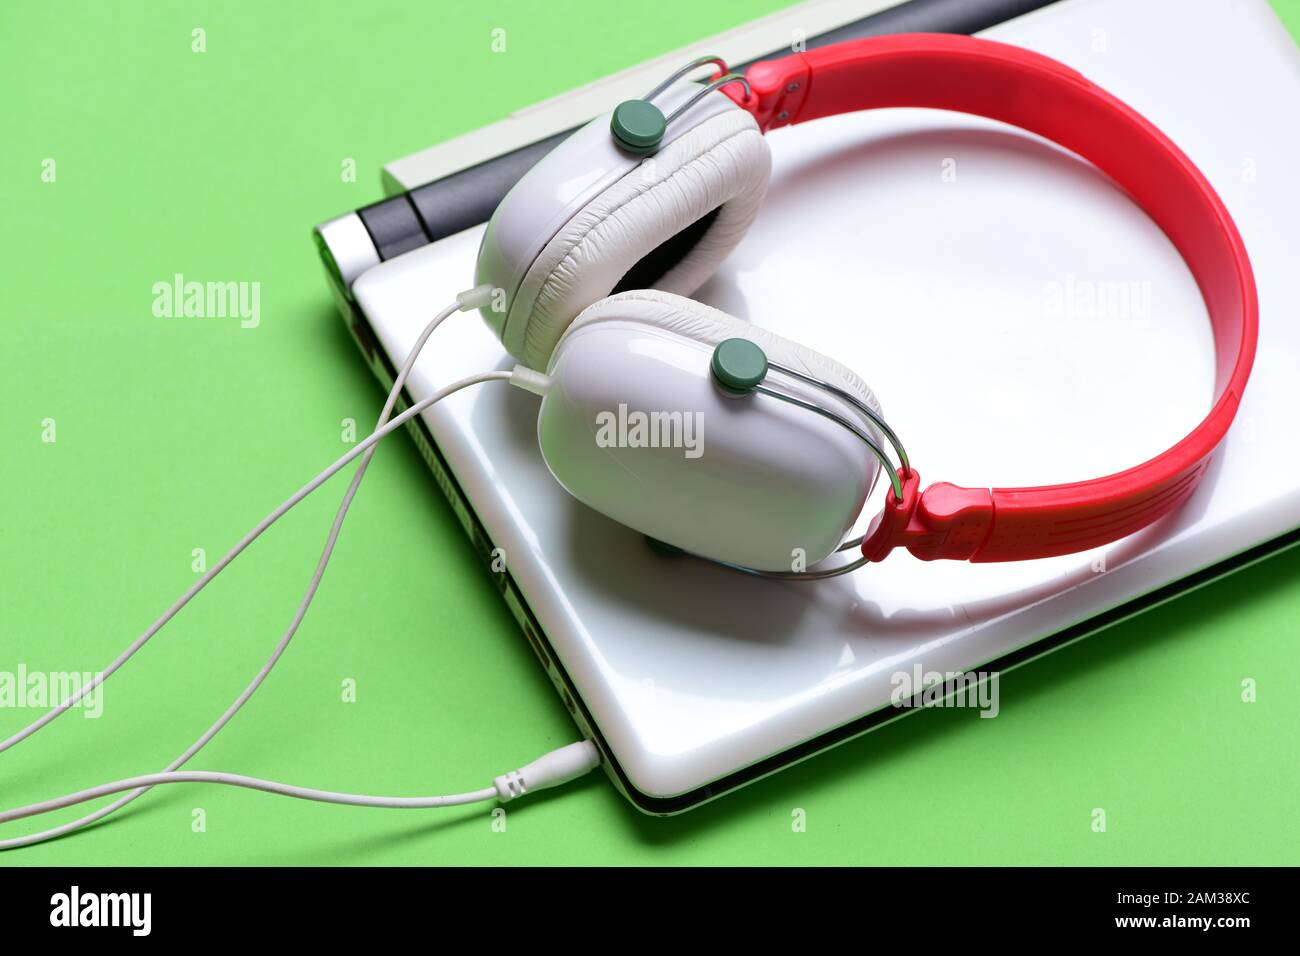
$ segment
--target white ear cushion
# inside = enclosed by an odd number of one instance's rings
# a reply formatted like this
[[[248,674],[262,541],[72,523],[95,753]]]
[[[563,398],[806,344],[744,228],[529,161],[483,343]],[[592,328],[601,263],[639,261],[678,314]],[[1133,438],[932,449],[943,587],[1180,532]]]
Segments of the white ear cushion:
[[[618,320],[642,322],[677,333],[711,346],[716,345],[727,338],[742,337],[757,343],[772,360],[834,385],[859,398],[879,415],[884,416],[880,404],[871,388],[851,369],[817,351],[706,305],[682,296],[655,290],[626,291],[600,300],[586,309],[573,322],[564,335],[575,333],[581,328],[603,320]],[[563,337],[554,351],[562,349]]]
[[[769,149],[751,114],[737,108],[705,120],[642,162],[572,217],[544,248],[523,278],[502,337],[507,350],[532,368],[543,368],[568,323],[587,307],[608,294],[632,267],[663,243],[717,208],[718,214],[695,246],[654,285],[659,289],[688,295],[700,286],[741,239],[760,208],[771,166]]]

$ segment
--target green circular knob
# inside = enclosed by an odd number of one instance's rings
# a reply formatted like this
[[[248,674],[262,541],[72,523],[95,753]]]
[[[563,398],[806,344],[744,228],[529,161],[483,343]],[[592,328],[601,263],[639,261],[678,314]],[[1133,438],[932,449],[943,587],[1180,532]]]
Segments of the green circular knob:
[[[645,155],[654,151],[660,144],[666,132],[666,121],[664,115],[656,106],[644,100],[628,100],[618,105],[613,112],[610,125],[611,131],[617,142],[628,151],[638,155]]]
[[[742,338],[733,338],[722,341],[715,349],[711,361],[712,373],[722,387],[729,391],[742,394],[752,391],[766,376],[768,369],[768,360],[762,349],[752,341]]]

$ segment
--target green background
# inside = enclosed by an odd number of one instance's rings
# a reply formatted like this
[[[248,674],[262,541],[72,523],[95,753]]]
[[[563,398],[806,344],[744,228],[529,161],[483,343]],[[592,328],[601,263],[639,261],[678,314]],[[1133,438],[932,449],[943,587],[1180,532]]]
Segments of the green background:
[[[380,164],[782,5],[774,0],[659,1],[653,4],[550,2],[153,3],[5,3],[0,9],[0,212],[3,218],[0,551],[0,669],[99,670],[193,580],[192,549],[216,558],[283,496],[343,451],[341,420],[372,421],[382,397],[338,319],[309,236],[310,225],[379,198]],[[598,775],[509,807],[506,833],[494,832],[486,807],[402,812],[316,805],[226,788],[178,786],[155,791],[109,821],[73,838],[0,856],[0,864],[623,863],[1300,863],[1297,627],[1300,551],[1279,557],[1004,676],[997,720],[954,709],[913,716],[686,816],[657,820],[638,814]],[[573,727],[410,442],[387,443],[361,490],[324,586],[298,638],[260,694],[192,764],[324,788],[405,795],[470,789],[576,736]],[[253,675],[288,622],[313,566],[343,485],[333,483],[264,538],[107,685],[101,719],[72,712],[0,758],[0,806],[13,806],[119,777],[158,770],[211,722]],[[261,326],[242,330],[234,320],[154,318],[151,287],[179,272],[194,279],[261,282]],[[0,709],[0,737],[26,724],[38,711]],[[1258,702],[1241,702],[1242,679],[1258,681]],[[191,52],[192,28],[206,29],[207,53]],[[489,49],[495,27],[508,31],[504,55]],[[1296,32],[1300,3],[1276,5]],[[1108,832],[1093,833],[1091,812],[1105,808]],[[57,181],[41,182],[43,159],[57,160]],[[56,419],[57,442],[41,441],[43,419]],[[357,681],[357,702],[340,701],[344,679]],[[794,808],[806,811],[807,832],[791,832]],[[357,161],[357,182],[341,181],[344,159]],[[206,811],[206,832],[191,832],[193,809]],[[5,837],[35,829],[26,821],[0,828]]]

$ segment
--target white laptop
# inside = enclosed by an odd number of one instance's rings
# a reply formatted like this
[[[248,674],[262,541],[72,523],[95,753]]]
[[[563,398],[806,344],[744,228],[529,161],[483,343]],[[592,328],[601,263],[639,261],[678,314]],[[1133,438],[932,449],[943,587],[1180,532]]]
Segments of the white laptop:
[[[1293,232],[1300,217],[1300,124],[1279,119],[1300,115],[1300,57],[1265,0],[1064,0],[984,33],[1059,58],[1134,106],[1167,132],[1210,178],[1240,226],[1256,272],[1263,316],[1255,371],[1233,430],[1189,506],[1157,526],[1095,552],[1007,565],[917,561],[903,552],[844,577],[806,584],[764,580],[652,549],[642,537],[573,501],[551,477],[536,447],[536,397],[496,383],[461,392],[425,413],[416,438],[483,554],[500,549],[507,569],[495,578],[579,727],[600,745],[613,783],[647,813],[678,813],[908,712],[890,703],[898,672],[999,672],[1293,543],[1300,537],[1300,455],[1293,419],[1300,407],[1300,281]],[[924,479],[973,486],[1025,485],[1093,478],[1132,465],[1169,446],[1201,419],[1211,400],[1214,355],[1204,306],[1183,261],[1156,226],[1100,174],[1055,146],[999,124],[954,114],[896,110],[830,118],[769,134],[775,168],[766,203],[745,240],[696,298],[837,357],[871,383]],[[433,311],[473,283],[480,226],[376,264],[351,284],[364,336],[382,345],[368,357],[379,376],[387,379]],[[460,375],[514,364],[481,321],[464,315],[444,325],[416,366],[407,391],[417,399]],[[879,510],[880,487],[863,513],[863,525]]]

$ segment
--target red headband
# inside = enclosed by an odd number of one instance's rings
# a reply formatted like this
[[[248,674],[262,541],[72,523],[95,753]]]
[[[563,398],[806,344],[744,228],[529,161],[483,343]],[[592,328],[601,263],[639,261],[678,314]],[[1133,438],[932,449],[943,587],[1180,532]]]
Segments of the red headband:
[[[901,502],[890,490],[881,517],[863,545],[863,554],[876,562],[900,545],[922,560],[944,558],[989,562],[1046,557],[1090,549],[1131,534],[1181,505],[1192,494],[1232,421],[1251,370],[1258,332],[1258,306],[1253,274],[1241,238],[1222,201],[1195,165],[1162,133],[1133,109],[1059,62],[1020,48],[965,36],[914,34],[852,41],[753,65],[746,73],[752,95],[733,94],[765,130],[842,113],[892,107],[934,108],[984,116],[1036,133],[1082,156],[1115,180],[1170,238],[1191,270],[1206,303],[1217,351],[1216,403],[1203,422],[1173,447],[1137,467],[1094,480],[1035,488],[969,489],[940,482],[919,493],[919,475],[900,471],[904,492]]]

